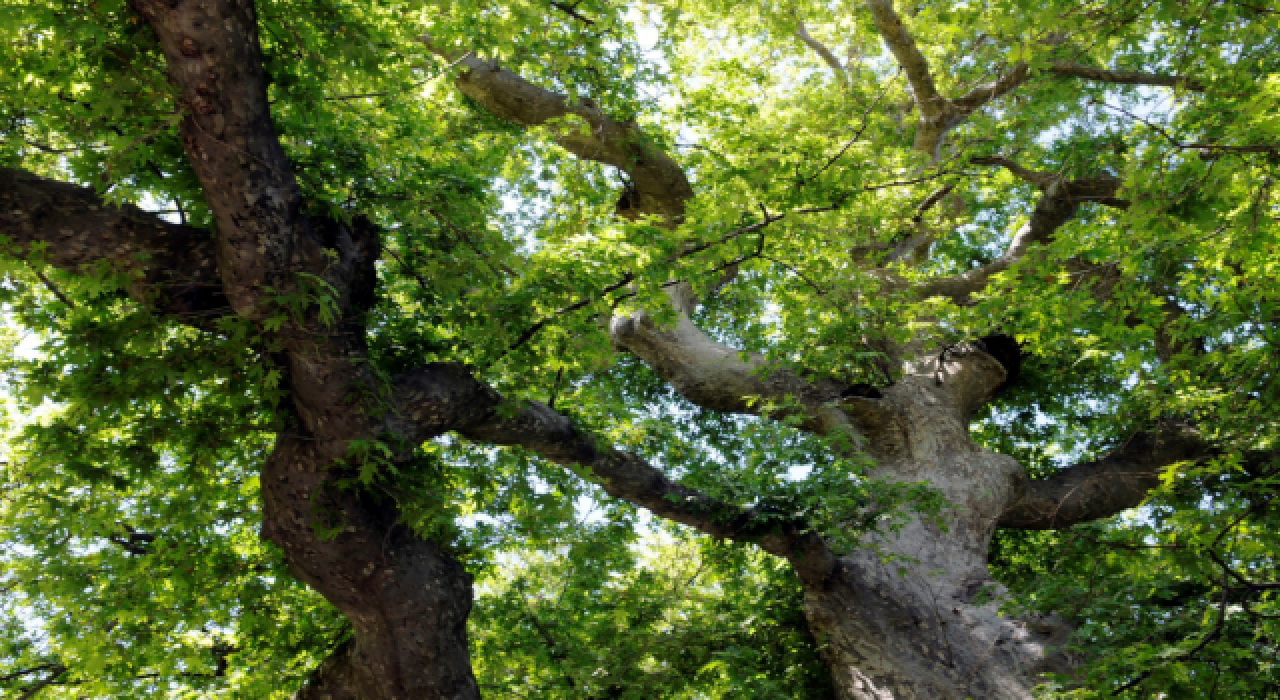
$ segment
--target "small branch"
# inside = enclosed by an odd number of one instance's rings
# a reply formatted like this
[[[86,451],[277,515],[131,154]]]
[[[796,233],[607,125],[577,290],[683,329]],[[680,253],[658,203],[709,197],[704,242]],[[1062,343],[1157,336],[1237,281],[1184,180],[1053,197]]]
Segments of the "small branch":
[[[35,274],[45,287],[60,301],[69,308],[73,310],[77,308],[76,304],[65,295],[42,271],[37,269]]]
[[[109,535],[107,539],[132,554],[140,556],[151,553],[150,546],[156,539],[155,534],[140,532],[128,525],[121,523],[122,527],[127,531],[127,536]]]
[[[798,181],[797,186],[803,186],[811,182],[828,169],[848,151],[855,143],[859,141],[869,125],[870,116],[874,109],[878,106],[897,79],[897,74],[893,80],[886,81],[883,88],[872,103],[863,113],[860,125],[855,133],[838,152],[831,156],[817,171]]]
[[[571,5],[553,0],[550,5],[588,26],[593,26],[596,22],[580,14],[576,9],[576,5]]]
[[[1043,189],[1059,178],[1056,174],[1037,171],[1033,171],[1023,167],[1011,159],[999,156],[992,156],[988,157],[977,157],[971,158],[970,162],[977,165],[999,166],[1003,167],[1016,177],[1035,185],[1039,188]]]
[[[521,333],[513,343],[509,345],[503,356],[517,349],[530,340],[541,330],[557,318],[582,309],[636,280],[636,273],[626,273],[622,278],[603,288],[597,293],[564,307],[541,319]],[[762,221],[736,229],[717,239],[692,246],[669,258],[666,263],[673,263],[708,249],[731,241],[745,234],[761,230],[775,222],[785,218],[785,214],[770,217],[766,212],[766,218]]]
[[[990,101],[1004,95],[1025,83],[1032,76],[1026,63],[1017,63],[1010,71],[994,81],[974,88],[964,95],[952,100],[953,104],[966,114],[975,111]]]
[[[33,667],[16,671],[4,675],[0,675],[0,682],[5,682],[17,679],[25,676],[44,671],[52,671],[59,668],[64,668],[60,664],[48,663]]]
[[[515,272],[509,267],[501,263],[493,263],[487,254],[483,252],[466,231],[455,224],[448,218],[435,209],[429,207],[428,212],[439,221],[450,231],[456,235],[482,259],[485,264],[496,277],[501,277],[503,273],[512,277],[516,276]]]
[[[1162,127],[1124,108],[1110,105],[1098,100],[1092,100],[1091,104],[1120,113],[1143,124],[1157,133],[1175,147],[1181,150],[1197,150],[1203,152],[1258,153],[1280,154],[1280,143],[1242,146],[1226,146],[1215,144],[1194,142],[1190,143],[1182,142]]]
[[[795,266],[762,253],[757,253],[757,257],[770,261],[792,272],[817,292],[820,297],[824,295],[828,292],[810,279]]]
[[[323,101],[348,101],[361,99],[387,97],[402,94],[414,89],[420,87],[436,77],[435,75],[418,81],[415,81],[404,87],[396,89],[373,92],[325,97]]]
[[[47,687],[51,685],[67,671],[67,667],[61,664],[56,664],[50,669],[50,675],[32,685],[18,697],[18,700],[30,700]]]
[[[511,343],[503,354],[504,356],[517,349],[530,340],[541,330],[555,319],[579,310],[631,283],[635,278],[635,274],[627,273],[617,281],[601,289],[599,293],[564,307],[541,319],[526,329]]]
[[[912,221],[917,224],[921,223],[924,215],[955,189],[955,184],[947,184],[937,189],[926,198],[917,208],[915,213],[913,214]]]

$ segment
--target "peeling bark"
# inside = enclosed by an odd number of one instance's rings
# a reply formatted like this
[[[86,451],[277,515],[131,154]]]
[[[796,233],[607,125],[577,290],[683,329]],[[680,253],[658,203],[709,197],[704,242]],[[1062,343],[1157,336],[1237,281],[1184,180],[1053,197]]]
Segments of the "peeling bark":
[[[1022,467],[1011,458],[981,449],[968,438],[969,413],[977,402],[997,389],[1006,377],[1006,370],[988,354],[972,347],[958,355],[917,361],[901,382],[883,390],[885,409],[894,416],[887,427],[869,435],[870,450],[879,457],[873,475],[905,481],[924,481],[940,491],[949,503],[937,521],[913,518],[900,531],[873,535],[861,548],[841,558],[835,574],[825,586],[806,586],[806,610],[814,633],[821,641],[841,698],[863,700],[886,698],[1028,698],[1040,672],[1065,669],[1066,661],[1052,648],[1063,642],[1071,630],[1059,620],[1017,620],[998,614],[1005,592],[987,572],[987,549],[998,517],[1025,477]]]

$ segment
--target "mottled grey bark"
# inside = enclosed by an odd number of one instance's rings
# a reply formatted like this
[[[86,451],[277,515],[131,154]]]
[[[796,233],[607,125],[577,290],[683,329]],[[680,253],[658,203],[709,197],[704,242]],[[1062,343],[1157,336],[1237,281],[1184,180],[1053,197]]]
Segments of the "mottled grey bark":
[[[805,568],[803,558],[787,554],[801,573],[810,628],[821,644],[841,698],[1029,698],[1041,672],[1051,669],[1067,671],[1067,660],[1052,647],[1064,641],[1070,629],[1057,619],[1017,620],[998,614],[1004,591],[989,575],[986,556],[989,542],[1002,513],[1021,500],[1026,489],[1026,473],[1014,459],[979,448],[968,436],[969,417],[1005,382],[1009,370],[978,346],[963,346],[909,361],[901,381],[879,389],[880,398],[842,394],[828,385],[795,386],[805,381],[783,370],[770,375],[760,358],[746,358],[705,336],[684,317],[674,328],[663,328],[645,317],[615,321],[615,342],[638,355],[693,401],[731,411],[725,396],[770,396],[772,391],[816,398],[800,408],[811,413],[802,423],[816,432],[844,429],[856,430],[856,442],[877,460],[872,477],[908,482],[926,482],[941,492],[950,504],[937,521],[913,518],[900,531],[872,536],[863,546],[820,572]],[[832,410],[842,414],[843,423],[824,416]],[[739,411],[752,405],[742,400]]]
[[[897,532],[878,534],[844,558],[827,582],[805,582],[807,614],[814,634],[821,641],[841,698],[862,700],[876,698],[1029,698],[1041,672],[1066,669],[1066,659],[1053,648],[1065,641],[1070,629],[1057,619],[1019,619],[1001,616],[998,611],[1005,595],[987,570],[987,549],[1000,515],[1018,497],[1024,470],[1014,459],[977,447],[968,436],[969,412],[1004,381],[1006,372],[990,355],[972,347],[914,363],[900,382],[883,390],[882,409],[888,417],[866,435],[868,449],[878,458],[874,476],[905,481],[925,481],[943,493],[949,503],[938,521],[915,518]]]

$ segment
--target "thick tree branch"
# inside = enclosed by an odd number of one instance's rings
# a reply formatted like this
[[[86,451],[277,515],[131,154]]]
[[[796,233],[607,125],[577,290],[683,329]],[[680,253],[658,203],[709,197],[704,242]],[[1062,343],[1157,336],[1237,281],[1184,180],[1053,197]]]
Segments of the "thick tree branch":
[[[71,272],[83,273],[105,260],[113,270],[127,273],[135,280],[131,287],[132,296],[165,314],[215,314],[228,308],[216,266],[213,235],[198,228],[171,223],[131,205],[110,205],[90,189],[45,178],[22,170],[0,167],[0,232],[11,244],[10,252],[28,258],[38,249],[42,261]]]
[[[687,399],[705,408],[723,412],[760,415],[771,402],[786,407],[770,414],[774,418],[798,415],[802,429],[824,435],[845,431],[854,440],[854,426],[844,411],[836,406],[845,387],[816,385],[757,354],[743,352],[716,341],[697,328],[683,311],[678,310],[675,327],[665,327],[644,312],[627,317],[616,317],[611,321],[610,336],[615,344],[636,354]]]
[[[1028,170],[1009,159],[1001,157],[972,158],[974,164],[1002,166],[1017,177],[1033,184],[1043,191],[1060,182],[1065,189],[1065,195],[1075,201],[1092,201],[1123,210],[1130,206],[1129,200],[1115,197],[1121,183],[1119,179],[1109,175],[1104,175],[1064,182],[1054,173]],[[1188,312],[1176,302],[1166,297],[1161,304],[1164,315],[1164,321],[1154,324],[1157,355],[1166,362],[1182,351],[1203,352],[1203,340],[1198,338],[1177,338],[1170,328],[1178,320],[1188,317]],[[1088,281],[1091,294],[1102,303],[1111,300],[1118,278],[1111,265],[1087,265],[1068,262],[1068,269],[1079,282]],[[1147,324],[1148,320],[1131,314],[1125,321],[1132,326]]]
[[[977,110],[988,102],[1009,92],[1020,86],[1030,78],[1031,74],[1029,67],[1024,63],[1017,63],[1009,71],[994,81],[980,85],[972,89],[964,95],[952,100],[952,104],[965,116]]]
[[[968,303],[969,298],[987,285],[992,276],[1009,269],[1026,255],[1033,245],[1048,242],[1059,228],[1071,219],[1083,202],[1096,202],[1123,209],[1129,205],[1128,201],[1115,197],[1122,183],[1118,178],[1108,175],[1069,180],[1052,174],[1028,170],[1003,157],[973,158],[975,164],[1004,166],[1015,175],[1037,186],[1044,193],[1038,201],[1028,222],[1018,230],[1004,254],[994,261],[953,276],[925,281],[914,289],[923,298],[938,296],[948,297],[959,303]]]
[[[1005,253],[994,261],[950,277],[933,279],[922,283],[914,289],[921,298],[940,296],[947,297],[960,304],[968,303],[971,296],[985,288],[993,276],[1008,269],[1024,257],[1034,244],[1047,242],[1058,228],[1070,220],[1078,208],[1079,202],[1068,195],[1066,185],[1060,181],[1050,184],[1034,209],[1028,222],[1017,231]]]
[[[306,684],[293,696],[293,700],[363,700],[377,696],[377,684],[367,677],[367,672],[356,655],[355,639],[350,639],[340,645],[312,672]]]
[[[718,501],[674,481],[637,455],[599,445],[573,425],[572,421],[544,404],[530,401],[508,401],[488,386],[472,377],[468,371],[456,365],[435,364],[398,376],[395,380],[397,430],[407,437],[408,445],[451,428],[468,439],[490,444],[522,447],[558,464],[578,466],[599,479],[607,494],[647,509],[660,516],[694,527],[710,535],[755,542],[767,551],[791,560],[804,579],[817,582],[829,575],[835,559],[821,538],[801,520],[766,513]]]
[[[1046,191],[1053,183],[1061,183],[1064,188],[1062,194],[1078,202],[1090,201],[1120,209],[1127,209],[1131,202],[1114,196],[1123,184],[1120,178],[1107,174],[1073,180],[1066,180],[1054,173],[1030,170],[1005,157],[973,157],[970,162],[980,165],[992,165],[1004,167],[1013,175],[1034,185],[1042,191]]]
[[[300,192],[271,118],[258,40],[256,10],[248,0],[214,0],[207,2],[171,2],[167,0],[131,0],[131,4],[153,27],[164,53],[170,80],[181,92],[181,106],[186,112],[180,127],[185,150],[218,226],[217,249],[224,290],[239,315],[259,319],[272,312],[270,296],[296,288],[298,271],[322,275],[343,294],[353,282],[352,267],[369,252],[339,233],[314,225],[304,212]],[[325,255],[326,247],[340,254],[334,266]]]
[[[430,50],[463,68],[454,81],[462,92],[502,118],[527,126],[548,126],[557,144],[579,157],[617,167],[627,173],[634,186],[634,197],[625,197],[619,204],[619,214],[627,217],[652,216],[674,223],[683,217],[686,203],[693,195],[692,187],[680,166],[632,121],[624,122],[613,119],[587,97],[573,103],[567,97],[535,85],[497,63],[442,47],[428,37],[423,39]]]
[[[871,12],[876,27],[889,49],[906,73],[916,100],[924,112],[941,113],[944,100],[938,91],[927,60],[919,48],[900,17],[895,11],[892,0],[868,0],[867,4]]]
[[[1200,81],[1184,76],[1168,75],[1137,71],[1103,69],[1071,62],[1053,62],[1049,68],[1049,72],[1057,76],[1078,78],[1115,84],[1159,86],[1198,92],[1203,92],[1206,88]]]
[[[1027,63],[1017,63],[995,80],[972,89],[962,96],[950,99],[939,92],[926,58],[917,45],[901,18],[894,9],[892,0],[867,0],[876,27],[887,46],[907,75],[917,104],[920,109],[920,121],[915,137],[914,148],[937,158],[942,143],[947,133],[988,102],[1012,91],[1031,79],[1033,73]],[[1117,84],[1164,86],[1203,92],[1205,85],[1190,78],[1134,71],[1100,69],[1072,62],[1053,62],[1048,70],[1049,74]]]
[[[809,34],[803,21],[797,20],[797,26],[795,34],[802,42],[816,53],[829,67],[843,89],[847,90],[850,86],[849,77],[846,69],[827,46]]]
[[[437,47],[428,37],[427,44],[436,54],[460,64],[466,69],[457,79],[458,88],[499,115],[525,125],[544,124],[553,119],[573,115],[585,120],[591,129],[557,131],[557,142],[580,157],[610,164],[627,171],[635,182],[638,212],[663,217],[669,226],[676,222],[693,192],[677,163],[648,142],[634,124],[619,124],[590,103],[570,104],[566,97],[538,87],[499,65]],[[616,345],[635,352],[689,399],[713,410],[758,413],[768,401],[782,402],[797,398],[801,403],[803,427],[824,434],[851,426],[842,410],[825,404],[839,398],[839,389],[820,390],[787,369],[763,366],[763,358],[741,359],[738,351],[713,341],[694,326],[683,312],[676,330],[666,331],[654,326],[648,314],[614,320],[610,333]],[[767,217],[762,227],[775,220]],[[683,287],[674,291],[679,296]]]
[[[1207,457],[1212,453],[1198,433],[1184,425],[1171,423],[1156,431],[1139,433],[1118,449],[1099,459],[1070,467],[1046,480],[1026,482],[1022,495],[1000,516],[998,527],[1025,529],[1053,529],[1107,517],[1140,505],[1148,493],[1160,483],[1161,469],[1175,463]]]
[[[335,659],[321,685],[331,694],[344,687],[359,697],[465,700],[480,696],[469,663],[465,624],[473,593],[466,570],[440,546],[417,537],[400,524],[397,504],[362,489],[340,489],[335,482],[366,466],[370,456],[359,449],[389,432],[379,392],[382,387],[368,362],[362,312],[372,303],[379,235],[368,222],[345,223],[309,216],[270,117],[254,5],[248,0],[131,0],[154,29],[165,54],[169,78],[180,91],[186,114],[181,126],[184,147],[217,222],[219,267],[224,288],[237,314],[256,321],[286,311],[281,294],[308,298],[304,313],[290,312],[276,335],[286,362],[289,396],[280,409],[290,424],[279,436],[262,472],[263,536],[281,547],[294,574],[319,592],[352,622],[355,642],[346,660]],[[350,688],[357,676],[366,687]]]
[[[875,25],[886,45],[906,74],[921,115],[913,147],[936,157],[943,136],[961,118],[949,101],[939,93],[927,60],[894,8],[892,0],[866,0]]]
[[[61,676],[67,672],[67,667],[61,664],[55,664],[49,668],[49,675],[26,688],[22,694],[17,696],[17,700],[29,700],[35,697],[46,688],[54,684]]]
[[[660,516],[695,528],[713,536],[755,542],[766,551],[792,561],[802,579],[810,583],[820,582],[829,574],[834,564],[834,557],[820,536],[802,520],[786,516],[779,516],[718,501],[670,479],[638,455],[605,447],[597,447],[592,439],[575,429],[570,420],[544,405],[536,402],[523,402],[513,405],[500,406],[485,419],[459,429],[463,436],[492,444],[520,446],[558,463],[579,465],[598,479],[609,495],[643,507]]]

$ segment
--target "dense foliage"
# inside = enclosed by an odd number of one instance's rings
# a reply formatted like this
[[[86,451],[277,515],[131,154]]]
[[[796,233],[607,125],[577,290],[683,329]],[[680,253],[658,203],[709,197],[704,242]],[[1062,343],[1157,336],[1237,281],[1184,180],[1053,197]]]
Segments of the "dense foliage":
[[[385,376],[431,361],[463,362],[508,395],[540,399],[719,499],[804,515],[845,551],[864,533],[943,506],[926,486],[864,479],[865,464],[782,421],[718,414],[687,402],[644,365],[610,346],[607,316],[663,307],[667,283],[687,279],[702,301],[694,320],[714,337],[830,380],[885,386],[902,370],[883,361],[883,343],[910,338],[938,348],[997,333],[1016,337],[1026,357],[1020,374],[974,422],[974,438],[1042,475],[1099,455],[1160,421],[1191,421],[1216,447],[1211,458],[1169,466],[1143,508],[1059,531],[998,530],[990,558],[1015,610],[1058,612],[1078,625],[1072,648],[1082,670],[1044,687],[1065,697],[1274,698],[1280,683],[1280,481],[1277,364],[1280,359],[1280,7],[1261,2],[904,2],[900,6],[943,94],[961,94],[1024,63],[1028,79],[969,112],[929,153],[919,148],[920,97],[861,3],[440,1],[259,0],[257,10],[274,120],[310,208],[348,221],[364,216],[384,232],[377,301],[369,315],[371,362]],[[38,252],[3,261],[5,432],[0,499],[0,688],[19,697],[287,697],[350,632],[340,614],[290,574],[279,551],[259,539],[258,469],[278,430],[281,383],[271,326],[225,316],[185,320],[158,315],[127,292],[129,281],[105,266],[75,274],[45,266]],[[793,573],[757,550],[665,525],[606,495],[585,476],[528,454],[445,437],[421,447],[412,470],[387,468],[376,443],[357,448],[358,487],[395,497],[414,531],[446,543],[477,578],[471,633],[476,676],[490,698],[819,698],[831,693]],[[79,183],[185,223],[209,227],[212,218],[178,137],[179,107],[151,32],[123,0],[7,0],[0,10],[0,164]],[[574,121],[526,129],[500,119],[456,90],[440,45],[498,60],[531,81],[636,123],[687,170],[697,192],[679,228],[614,215],[630,183],[615,169],[568,155],[554,139]],[[1019,168],[1063,179],[1117,177],[1123,206],[1090,201],[1048,241],[963,298],[916,295],[919,285],[996,262],[1045,189]],[[1170,85],[1135,85],[1054,74],[1058,62],[1186,76]]]

